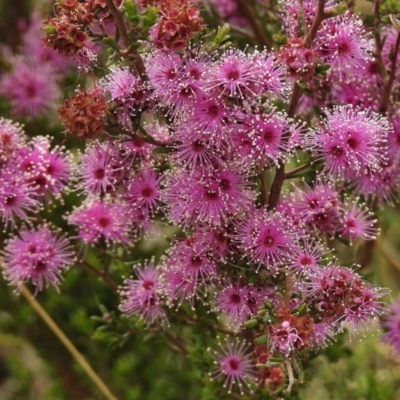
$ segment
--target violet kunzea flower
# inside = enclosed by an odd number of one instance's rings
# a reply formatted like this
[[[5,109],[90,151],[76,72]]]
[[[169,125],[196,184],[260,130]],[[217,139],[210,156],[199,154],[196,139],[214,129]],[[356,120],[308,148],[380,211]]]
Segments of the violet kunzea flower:
[[[226,286],[217,292],[215,301],[216,303],[215,309],[227,315],[229,319],[228,324],[235,329],[240,329],[244,322],[257,312],[258,309],[266,299],[266,292],[252,285],[241,285],[238,283]]]
[[[357,331],[361,325],[365,325],[374,318],[382,314],[383,310],[381,302],[384,293],[366,282],[355,272],[349,268],[331,265],[310,276],[311,282],[305,284],[309,291],[309,301],[314,302],[316,306],[320,311],[323,322],[327,322],[341,330],[345,323],[350,323],[353,329]]]
[[[283,26],[288,36],[293,37],[297,37],[302,36],[302,32],[300,32],[300,27],[298,23],[301,14],[301,18],[304,18],[304,22],[306,23],[307,27],[310,27],[316,15],[318,0],[304,0],[302,4],[302,10],[301,10],[298,2],[291,0],[279,0],[283,7],[281,8],[283,15],[282,13],[281,17],[283,21]],[[324,6],[325,12],[329,11],[333,6],[337,5],[336,0],[326,0]]]
[[[139,315],[145,320],[148,325],[159,319],[165,322],[166,318],[165,313],[161,306],[161,300],[159,294],[162,287],[160,280],[160,271],[156,269],[151,262],[148,266],[135,269],[137,279],[126,279],[120,294],[122,298],[120,305],[120,310],[125,314],[130,316],[135,315]]]
[[[264,163],[276,162],[279,160],[285,160],[294,148],[293,137],[296,131],[301,129],[292,126],[289,118],[284,113],[273,110],[271,113],[250,114],[245,120],[243,129],[248,136],[251,145],[251,149],[249,153],[248,158],[252,160]],[[295,136],[301,136],[300,131]]]
[[[287,358],[297,347],[302,347],[303,343],[302,339],[299,335],[298,331],[295,326],[292,325],[292,321],[286,319],[285,321],[272,325],[269,330],[269,342],[270,350],[273,352],[277,351],[283,355]]]
[[[383,335],[383,340],[387,343],[393,346],[396,351],[400,353],[400,303],[398,299],[397,301],[393,303],[383,317],[383,327],[385,331]]]
[[[324,260],[325,262],[325,257],[328,253],[320,242],[306,238],[304,238],[302,244],[295,250],[293,259],[292,264],[288,267],[295,272],[301,275],[302,274],[306,275],[318,271],[323,265]]]
[[[322,22],[319,33],[316,38],[316,46],[323,61],[331,65],[332,70],[336,71],[345,75],[353,70],[364,66],[365,61],[371,59],[371,52],[373,48],[373,44],[372,37],[368,35],[366,30],[360,18],[353,13],[348,12],[340,16],[328,19]]]
[[[112,67],[110,73],[99,82],[109,94],[117,109],[116,112],[118,119],[126,129],[132,129],[132,125],[130,117],[140,113],[146,100],[147,94],[140,79],[139,79],[126,67]]]
[[[81,164],[75,168],[75,172],[80,181],[78,188],[83,189],[86,193],[103,194],[114,190],[114,186],[118,180],[118,176],[123,168],[123,163],[118,149],[113,142],[107,141],[102,143],[95,141],[86,148],[85,152],[81,156]]]
[[[122,243],[125,244],[129,242],[130,221],[128,213],[128,208],[126,204],[116,201],[111,201],[108,197],[102,201],[92,198],[88,198],[80,207],[75,209],[68,218],[69,223],[77,226],[79,231],[78,235],[84,242],[92,244],[97,242],[101,238],[108,242]]]
[[[376,227],[377,219],[374,218],[374,214],[365,208],[357,204],[358,203],[354,201],[344,209],[341,222],[342,226],[340,234],[351,241],[359,238],[365,240],[375,240],[380,230]]]
[[[292,218],[304,225],[312,233],[317,228],[321,231],[332,235],[336,232],[340,218],[340,210],[341,204],[338,192],[332,184],[317,181],[313,188],[304,183],[304,189],[296,188],[292,196],[294,200],[289,200],[292,208]]]
[[[170,220],[175,223],[179,223],[185,228],[196,225],[197,223],[208,224],[212,226],[222,226],[228,219],[228,217],[236,217],[244,213],[249,207],[251,203],[252,193],[248,188],[248,184],[246,179],[233,165],[232,168],[220,168],[212,169],[198,168],[192,172],[184,170],[177,170],[175,174],[171,174],[167,177],[164,190],[162,195],[162,199],[167,205],[167,213]]]
[[[194,239],[190,238],[177,243],[170,249],[170,253],[165,265],[169,265],[169,269],[174,270],[180,270],[183,275],[192,281],[198,284],[205,284],[216,278],[217,274],[217,267],[215,262],[208,251],[208,249],[201,246],[201,243],[197,243]]]
[[[194,299],[199,299],[204,295],[201,291],[201,287],[196,279],[189,275],[183,269],[169,269],[168,264],[163,272],[163,280],[164,286],[163,291],[168,299],[169,305],[176,304],[177,310],[182,305],[184,301],[188,301],[192,309],[194,310]]]
[[[356,178],[351,181],[354,191],[358,195],[362,195],[371,201],[376,200],[381,205],[387,203],[393,205],[397,200],[396,195],[399,191],[400,187],[399,166],[398,164],[389,162],[387,165],[382,165],[381,170],[377,173],[369,169],[367,169],[365,174]]]
[[[206,90],[213,89],[217,92],[219,96],[224,96],[234,98],[239,98],[243,99],[250,96],[250,98],[256,96],[262,92],[262,81],[259,79],[260,75],[260,64],[254,62],[251,56],[239,50],[233,49],[227,51],[211,70],[207,80]]]
[[[244,342],[240,342],[238,341],[232,342],[227,339],[225,344],[220,344],[220,351],[212,351],[213,358],[215,359],[214,363],[219,368],[209,375],[214,381],[220,378],[225,379],[223,386],[228,389],[229,394],[233,388],[236,384],[242,394],[244,388],[251,390],[251,386],[256,380],[255,364],[252,359],[251,352],[249,345]]]
[[[160,196],[161,193],[160,184],[162,176],[158,175],[156,171],[150,168],[144,168],[136,175],[132,176],[128,185],[126,193],[124,196],[126,202],[132,206],[145,210],[150,214],[155,212],[159,208]]]
[[[24,145],[26,140],[26,136],[22,129],[22,127],[13,121],[2,118],[0,118],[0,164],[8,160],[10,156],[12,156],[16,150],[22,148]]]
[[[154,97],[162,107],[166,107],[170,108],[173,107],[172,96],[180,90],[180,77],[179,73],[182,67],[182,60],[178,54],[171,52],[155,51],[144,58],[147,73],[149,77],[149,87],[154,93]]]
[[[21,151],[20,158],[20,165],[25,177],[27,183],[35,189],[37,195],[45,197],[47,199],[51,196],[59,196],[67,185],[70,174],[70,160],[67,153],[66,155],[62,148],[57,146],[52,149],[50,145],[50,138],[39,136],[33,139],[30,146]]]
[[[68,267],[74,263],[74,252],[72,247],[66,238],[58,235],[47,226],[42,226],[35,229],[22,229],[18,236],[9,239],[3,252],[4,266],[4,277],[19,289],[23,283],[32,282],[36,287],[36,293],[46,287],[52,284],[57,290],[62,278],[62,272]]]
[[[198,133],[193,130],[191,126],[187,124],[188,125],[181,125],[174,136],[177,143],[175,157],[176,163],[184,165],[191,169],[195,169],[200,166],[210,167],[217,164],[222,165],[222,160],[221,153],[207,133]]]
[[[60,90],[57,85],[57,79],[53,69],[49,66],[45,64],[39,64],[23,59],[16,58],[14,62],[14,68],[10,73],[4,74],[0,82],[0,95],[7,99],[11,103],[13,112],[17,117],[35,117],[43,114],[53,109],[60,96]]]
[[[310,132],[308,139],[308,146],[315,155],[315,159],[324,161],[324,167],[323,171],[328,177],[350,179],[365,175],[367,168],[372,172],[380,171],[386,159],[386,143],[390,128],[387,120],[378,114],[367,110],[360,110],[351,106],[335,107],[332,111],[326,109],[326,117],[320,127]]]
[[[6,227],[10,221],[12,227],[15,227],[16,218],[27,220],[30,212],[36,211],[39,207],[39,203],[37,197],[36,189],[27,183],[23,172],[13,163],[9,162],[8,165],[0,167],[0,217],[4,222]]]
[[[284,215],[276,212],[270,212],[263,209],[255,210],[251,218],[246,218],[238,227],[235,237],[240,247],[247,258],[259,268],[264,264],[271,273],[276,273],[278,267],[286,264],[292,260],[299,245],[297,237],[294,230],[291,226],[289,219],[286,219]]]

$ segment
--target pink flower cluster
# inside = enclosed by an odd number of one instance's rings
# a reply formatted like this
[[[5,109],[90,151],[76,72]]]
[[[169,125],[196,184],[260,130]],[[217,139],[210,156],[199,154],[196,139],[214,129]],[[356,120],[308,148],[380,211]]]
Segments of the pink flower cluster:
[[[80,91],[60,108],[66,132],[88,142],[73,160],[61,147],[52,147],[50,138],[39,136],[29,140],[19,125],[0,119],[0,213],[6,227],[21,227],[19,235],[9,239],[3,252],[6,279],[18,287],[30,280],[40,290],[50,284],[58,288],[62,271],[74,262],[73,251],[67,239],[54,233],[45,223],[34,229],[32,215],[53,198],[59,198],[67,186],[81,195],[79,202],[66,216],[67,223],[76,231],[75,239],[88,246],[121,250],[123,261],[130,261],[128,249],[140,240],[171,229],[175,234],[160,261],[142,265],[120,286],[120,313],[169,330],[168,317],[206,309],[212,325],[234,336],[252,338],[251,343],[227,340],[212,356],[216,366],[211,379],[222,379],[229,392],[238,384],[240,392],[251,390],[257,378],[261,383],[273,374],[278,382],[285,381],[284,368],[300,355],[323,348],[348,326],[357,331],[384,313],[382,303],[385,292],[364,280],[349,260],[335,260],[335,242],[351,244],[375,240],[380,231],[371,206],[393,202],[399,190],[400,144],[400,116],[390,95],[385,101],[389,80],[381,80],[377,66],[378,61],[392,73],[396,33],[390,29],[384,30],[385,42],[376,61],[374,43],[360,16],[350,11],[339,13],[334,0],[325,2],[322,20],[318,20],[318,0],[280,1],[280,14],[286,39],[279,51],[251,48],[242,49],[186,42],[203,29],[195,2],[177,0],[160,14],[154,26],[125,32],[129,21],[114,21],[118,6],[111,16],[104,4],[75,2],[73,6],[87,10],[88,15],[79,15],[60,2],[57,17],[46,22],[47,41],[76,61],[78,54],[66,45],[77,40],[76,23],[84,35],[84,48],[96,48],[99,39],[119,31],[115,41],[104,40],[113,49],[109,67],[90,92]],[[34,116],[41,113],[57,96],[53,83],[36,82],[42,75],[22,65],[2,77],[4,97],[12,101],[16,114]],[[245,26],[235,2],[212,2],[219,13]],[[127,43],[133,34],[153,38],[137,52],[137,43]],[[61,69],[60,59],[50,58],[41,71]],[[153,2],[141,1],[140,18],[144,19]],[[393,74],[390,90],[399,91],[399,73]],[[23,51],[33,47],[38,61],[41,54],[26,36]],[[397,332],[386,334],[387,340],[398,346]],[[398,317],[388,317],[387,327],[392,331]],[[64,25],[69,26],[68,40],[64,39]],[[191,11],[178,13],[179,5]],[[19,77],[30,80],[30,88]]]

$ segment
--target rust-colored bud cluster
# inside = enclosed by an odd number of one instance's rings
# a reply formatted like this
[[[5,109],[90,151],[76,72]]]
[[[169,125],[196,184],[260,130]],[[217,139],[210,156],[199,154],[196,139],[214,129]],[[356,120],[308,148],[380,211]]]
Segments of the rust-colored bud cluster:
[[[272,393],[284,385],[286,380],[286,377],[283,365],[275,365],[270,367],[263,367],[259,368],[258,372],[258,376],[260,380]],[[266,364],[273,355],[268,349],[267,345],[255,345],[255,352],[257,359],[256,363],[262,364]]]
[[[103,90],[102,88],[96,88],[89,92],[81,91],[76,95],[66,100],[60,110],[60,119],[64,127],[66,132],[74,135],[80,138],[92,138],[96,137],[103,132],[107,124],[107,117],[109,105]]]
[[[188,0],[160,0],[152,3],[160,8],[159,16],[160,15],[159,21],[152,29],[151,34],[157,47],[162,48],[168,48],[173,50],[177,50],[185,48],[187,43],[191,37],[202,31],[204,27],[199,8]]]
[[[87,1],[69,0],[63,0],[56,5],[55,10],[56,17],[51,18],[50,16],[45,20],[43,29],[47,34],[44,40],[46,46],[68,56],[75,56],[80,50],[86,46],[90,32],[90,27],[101,20],[105,20],[109,21],[112,17],[107,8],[105,0],[91,0]]]
[[[77,0],[65,0],[55,8],[56,15],[54,18],[48,17],[44,22],[44,30],[47,34],[44,40],[46,46],[68,56],[73,56],[86,45],[88,38],[88,28],[95,20],[91,1],[82,3]]]

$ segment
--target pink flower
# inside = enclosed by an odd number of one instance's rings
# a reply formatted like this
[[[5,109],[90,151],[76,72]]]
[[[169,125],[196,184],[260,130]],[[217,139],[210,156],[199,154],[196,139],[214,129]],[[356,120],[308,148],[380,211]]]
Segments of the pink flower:
[[[62,279],[61,273],[74,262],[74,251],[66,238],[60,237],[52,231],[46,226],[42,226],[38,228],[29,230],[25,228],[21,230],[18,237],[14,237],[7,242],[3,255],[5,268],[4,275],[7,280],[18,289],[26,282],[32,282],[36,287],[35,294],[40,291],[45,287],[52,285],[57,289]]]
[[[373,287],[363,280],[359,275],[349,268],[332,265],[322,269],[310,276],[311,282],[305,285],[309,290],[309,300],[315,303],[322,315],[322,321],[337,327],[338,331],[342,329],[345,323],[350,323],[355,331],[362,325],[366,325],[371,319],[382,314],[382,308],[381,299],[384,295],[384,293]]]
[[[33,188],[39,196],[44,196],[47,200],[51,196],[59,197],[65,188],[69,180],[70,174],[70,162],[69,155],[65,153],[63,148],[57,146],[51,149],[50,138],[41,136],[32,139],[31,147],[21,150],[19,157],[20,168],[24,173],[26,182]]]
[[[387,343],[393,346],[396,351],[400,353],[400,303],[398,299],[397,301],[390,305],[390,307],[383,317],[383,327],[385,331],[383,335],[383,340]]]
[[[29,185],[26,181],[24,175],[18,167],[18,166],[10,162],[9,164],[1,167],[0,172],[0,216],[4,221],[6,227],[10,221],[12,227],[15,228],[16,217],[26,221],[28,218],[28,213],[38,210],[40,204],[36,198],[36,190]]]
[[[305,239],[303,245],[296,250],[293,259],[293,263],[288,267],[297,273],[306,275],[317,271],[323,266],[324,256],[329,252],[323,248],[321,243],[314,241],[310,239]]]
[[[192,172],[188,172],[184,170],[178,170],[175,174],[171,174],[166,180],[166,188],[163,192],[162,198],[166,205],[169,219],[175,223],[181,223],[185,229],[198,223],[214,226],[221,226],[231,217],[238,216],[246,211],[251,203],[252,194],[247,188],[248,184],[245,177],[238,172],[234,167],[230,169],[226,168],[211,169],[199,168]]]
[[[310,233],[314,232],[316,228],[321,231],[333,235],[337,231],[341,217],[340,210],[341,204],[338,193],[332,184],[317,181],[313,189],[305,183],[305,191],[297,188],[294,194],[293,199],[289,201],[292,209],[292,216],[301,224],[305,223]]]
[[[250,389],[251,384],[255,382],[256,378],[255,366],[250,351],[250,347],[244,342],[236,341],[233,343],[226,339],[226,345],[220,344],[220,352],[215,351],[213,352],[214,362],[218,369],[209,375],[214,379],[225,378],[224,387],[228,388],[228,393],[231,393],[234,386],[238,385],[240,392],[243,393],[243,387]]]
[[[81,155],[81,165],[77,166],[75,170],[76,174],[80,180],[78,187],[82,189],[87,193],[104,194],[110,191],[114,190],[116,184],[120,173],[123,168],[122,160],[117,147],[111,141],[101,142],[95,141],[85,149],[85,153]]]
[[[194,309],[194,299],[200,299],[202,295],[199,284],[198,284],[197,280],[187,274],[184,270],[178,269],[170,269],[167,264],[165,271],[163,273],[164,292],[168,299],[171,304],[176,303],[176,307],[177,309],[182,305],[184,301],[188,301],[192,309]]]
[[[68,218],[68,222],[73,225],[77,225],[79,232],[79,237],[86,243],[94,243],[102,238],[108,242],[113,242],[126,244],[129,243],[130,218],[127,213],[128,208],[125,203],[116,202],[112,202],[107,198],[102,201],[88,198],[83,205],[75,209]]]
[[[25,133],[23,132],[22,127],[18,124],[0,117],[0,163],[5,162],[9,157],[13,155],[16,150],[24,147],[26,139]]]
[[[147,99],[147,93],[143,86],[142,82],[130,71],[128,67],[112,67],[110,73],[100,81],[100,85],[109,93],[118,110],[117,113],[118,119],[122,122],[126,129],[132,130],[130,117],[138,114],[142,109]]]
[[[214,279],[217,275],[217,269],[216,264],[209,253],[207,248],[202,247],[201,244],[196,242],[194,238],[189,238],[184,241],[179,242],[173,246],[170,250],[168,258],[166,262],[170,269],[176,270],[180,270],[184,276],[188,278],[192,281],[201,284]]]
[[[298,333],[296,328],[291,325],[291,321],[284,321],[280,323],[272,325],[270,329],[269,341],[270,349],[273,352],[277,350],[287,358],[290,354],[290,353],[296,349],[295,345],[296,346],[302,345],[302,340]]]
[[[159,271],[158,271],[151,262],[148,266],[136,269],[137,279],[126,279],[123,287],[120,293],[122,299],[119,309],[125,314],[129,316],[136,315],[140,315],[146,322],[149,325],[159,318],[164,323],[166,319],[164,310],[161,307],[161,301],[159,296],[159,292],[161,288]]]
[[[380,230],[376,227],[377,219],[372,218],[374,217],[373,213],[357,204],[354,200],[344,211],[342,218],[342,225],[341,234],[345,237],[349,238],[350,242],[358,238],[365,240],[375,240]]]
[[[0,81],[0,94],[6,98],[11,103],[13,112],[16,116],[23,117],[23,116],[32,118],[44,114],[50,110],[54,109],[54,106],[59,98],[60,92],[56,82],[56,77],[53,69],[45,64],[38,64],[22,59],[16,59],[14,63],[14,68],[11,72],[4,75]]]
[[[330,177],[335,178],[342,178],[349,179],[362,176],[368,167],[371,171],[379,171],[386,158],[385,154],[387,137],[390,130],[388,122],[381,116],[368,110],[358,110],[351,106],[335,107],[332,111],[326,110],[326,119],[322,122],[321,126],[310,133],[308,139],[308,145],[315,155],[317,160],[323,160],[325,163],[323,172]]]
[[[130,181],[126,192],[124,195],[125,200],[132,206],[145,210],[150,213],[154,212],[159,208],[160,196],[161,193],[160,184],[162,176],[158,175],[156,171],[149,168],[145,168],[137,174],[133,176]]]
[[[299,245],[294,230],[291,226],[289,220],[279,213],[258,209],[252,213],[251,218],[247,218],[237,226],[237,234],[233,236],[237,241],[243,253],[250,261],[258,266],[258,270],[263,264],[267,267],[270,273],[274,274],[279,266],[285,265],[291,262]]]
[[[222,312],[228,316],[229,320],[229,325],[236,329],[240,328],[246,320],[256,313],[258,309],[263,303],[267,299],[265,293],[252,285],[247,285],[243,286],[239,284],[232,284],[222,288],[217,292],[215,301],[216,303],[216,310]]]
[[[149,88],[153,90],[155,98],[159,101],[161,106],[170,108],[173,107],[173,95],[179,91],[180,87],[180,73],[183,61],[177,53],[156,50],[144,59],[149,80]]]
[[[286,159],[294,147],[292,138],[297,127],[292,126],[292,122],[284,113],[273,111],[269,114],[262,113],[258,114],[252,114],[246,118],[244,128],[248,136],[251,143],[251,148],[249,158],[255,161],[265,163],[275,162]]]
[[[348,12],[337,17],[324,20],[321,25],[320,29],[316,38],[316,45],[324,62],[329,63],[333,71],[338,72],[344,75],[358,68],[363,67],[365,61],[370,60],[373,47],[372,37],[368,36],[361,20],[358,16],[350,12]]]
[[[218,93],[220,97],[222,95],[233,98],[239,98],[244,99],[246,96],[251,98],[261,93],[263,88],[259,78],[261,70],[260,64],[255,62],[251,55],[248,55],[238,50],[234,49],[226,52],[222,57],[213,67],[210,71],[209,78],[207,76],[206,91],[212,90]]]

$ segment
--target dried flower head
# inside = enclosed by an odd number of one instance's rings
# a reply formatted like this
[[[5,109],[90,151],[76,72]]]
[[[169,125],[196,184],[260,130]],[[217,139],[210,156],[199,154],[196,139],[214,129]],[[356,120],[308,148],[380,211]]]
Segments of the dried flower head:
[[[107,117],[109,105],[102,88],[98,87],[88,92],[86,91],[80,91],[74,96],[66,100],[60,110],[60,119],[64,127],[66,132],[76,136],[79,138],[94,138],[100,135],[104,130],[107,125]]]

